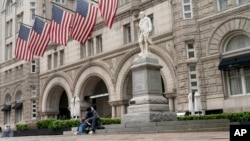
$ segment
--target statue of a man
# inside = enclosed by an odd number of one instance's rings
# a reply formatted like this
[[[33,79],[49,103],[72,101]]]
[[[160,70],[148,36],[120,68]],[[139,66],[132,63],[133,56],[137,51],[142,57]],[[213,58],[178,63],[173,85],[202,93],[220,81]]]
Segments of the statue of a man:
[[[146,16],[144,12],[140,12],[139,17],[140,19],[138,27],[139,25],[139,45],[141,50],[141,54],[140,52],[139,56],[146,55],[148,55],[149,51],[148,46],[148,44],[153,44],[151,38],[150,40],[149,35],[152,30],[152,24],[150,18]]]

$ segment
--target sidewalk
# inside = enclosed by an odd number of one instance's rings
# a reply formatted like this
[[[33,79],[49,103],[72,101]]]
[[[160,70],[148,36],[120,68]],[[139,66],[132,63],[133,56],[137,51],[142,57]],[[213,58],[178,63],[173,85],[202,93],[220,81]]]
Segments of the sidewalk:
[[[145,134],[126,134],[106,135],[101,135],[97,134],[93,135],[72,135],[64,136],[66,135],[58,136],[36,136],[16,137],[4,138],[0,138],[1,141],[85,141],[83,140],[92,141],[142,141],[191,141],[229,141],[229,132],[180,132],[176,133],[165,133]],[[83,138],[88,137],[88,140]]]

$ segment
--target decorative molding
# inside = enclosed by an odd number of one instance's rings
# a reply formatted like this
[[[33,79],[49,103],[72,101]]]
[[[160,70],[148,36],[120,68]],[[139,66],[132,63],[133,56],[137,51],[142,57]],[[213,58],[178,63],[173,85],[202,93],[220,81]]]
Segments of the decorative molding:
[[[248,28],[246,23],[250,21],[250,19],[249,17],[241,16],[234,16],[233,18],[227,19],[222,22],[216,27],[215,27],[211,33],[209,40],[207,41],[206,48],[206,55],[211,55],[210,50],[211,52],[211,46],[218,46],[218,49],[213,49],[215,50],[219,50],[216,52],[221,53],[221,49],[222,45],[221,44],[226,35],[228,35],[228,33],[232,33],[233,31],[237,31],[246,32],[246,33],[248,32],[243,30],[246,30]],[[238,20],[240,24],[242,21],[242,24],[241,25],[233,26],[232,28],[230,22],[236,22],[236,20]],[[227,27],[224,29],[222,29],[222,27]],[[214,36],[217,34],[218,37]],[[213,41],[216,41],[214,44]],[[229,29],[228,27],[227,25],[229,25]],[[214,52],[213,54],[215,54]]]
[[[115,106],[128,105],[128,101],[130,100],[120,100],[116,101],[111,101],[107,102],[112,106]]]
[[[9,83],[6,84],[6,82],[4,85],[0,85],[0,90],[2,88],[9,87],[15,85],[17,85],[25,81],[27,79],[24,78],[16,81],[13,81]]]
[[[174,92],[165,92],[163,95],[167,98],[173,98],[177,97],[177,95],[176,91]]]
[[[214,14],[207,16],[203,18],[201,18],[197,20],[199,24],[208,24],[208,23],[210,24],[212,22],[219,21],[217,20],[222,21],[220,20],[226,17],[232,16],[233,15],[238,14],[242,12],[250,11],[250,3],[247,3],[247,4],[239,6],[232,8],[227,9],[229,10],[221,11],[220,13],[220,11]]]
[[[0,64],[0,68],[2,68],[7,67],[23,60],[19,60],[15,58],[12,58],[12,59],[5,61],[4,62]],[[23,64],[24,64],[24,63],[23,62]]]
[[[75,78],[76,78],[73,82],[73,87],[75,87],[80,77],[85,70],[93,66],[97,66],[101,68],[107,72],[110,76],[112,78],[113,75],[111,71],[110,70],[109,65],[102,61],[96,61],[88,63],[86,65],[82,66],[78,72],[77,73]]]
[[[71,79],[66,73],[62,72],[58,72],[56,73],[55,73],[47,78],[44,83],[46,85],[42,86],[41,85],[41,90],[42,94],[43,94],[47,86],[51,80],[57,77],[62,77],[60,78],[65,79],[68,84],[70,88],[71,93],[73,90],[73,85],[72,87],[73,81]]]

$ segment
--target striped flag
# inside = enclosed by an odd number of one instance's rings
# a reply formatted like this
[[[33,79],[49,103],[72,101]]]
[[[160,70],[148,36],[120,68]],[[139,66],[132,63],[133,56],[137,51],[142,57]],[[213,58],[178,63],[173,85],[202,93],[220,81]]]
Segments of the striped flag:
[[[30,37],[29,48],[32,54],[40,56],[43,56],[46,49],[50,41],[49,35],[50,29],[50,24],[47,23],[36,17],[31,33]]]
[[[20,24],[20,28],[17,40],[16,41],[15,53],[15,57],[19,59],[31,62],[33,59],[33,55],[30,51],[28,47],[29,42],[29,38],[30,32],[31,29],[27,27],[22,24]]]
[[[52,11],[52,17],[51,26],[50,39],[56,43],[62,45],[66,46],[67,44],[68,37],[70,29],[70,26],[72,18],[72,14],[69,13],[64,11],[58,7],[54,5],[53,4]]]
[[[98,8],[95,7],[83,0],[77,0],[77,6],[76,11],[74,15],[74,18],[72,26],[72,30],[71,34],[72,38],[82,43],[85,43],[89,36],[93,30],[95,25],[97,16]]]
[[[103,18],[106,24],[109,28],[111,28],[116,14],[118,7],[118,0],[99,0],[99,7],[101,15]]]

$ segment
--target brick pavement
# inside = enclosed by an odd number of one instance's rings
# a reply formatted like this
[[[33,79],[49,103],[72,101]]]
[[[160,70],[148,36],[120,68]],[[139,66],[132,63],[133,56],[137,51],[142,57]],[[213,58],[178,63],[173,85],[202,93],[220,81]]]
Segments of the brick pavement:
[[[229,132],[228,132],[222,131],[224,132],[187,132],[169,133],[165,133],[145,134],[126,134],[106,135],[77,135],[71,135],[51,136],[36,136],[16,137],[4,138],[0,138],[0,141],[229,141]]]

